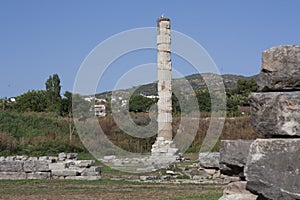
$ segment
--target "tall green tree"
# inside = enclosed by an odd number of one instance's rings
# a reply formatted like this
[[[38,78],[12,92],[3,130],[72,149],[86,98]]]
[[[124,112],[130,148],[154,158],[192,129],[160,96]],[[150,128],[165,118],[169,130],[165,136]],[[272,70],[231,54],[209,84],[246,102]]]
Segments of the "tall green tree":
[[[48,109],[51,111],[58,111],[60,110],[61,98],[60,92],[61,92],[60,78],[59,77],[57,74],[55,74],[51,76],[50,75],[45,84],[46,88],[47,98]]]
[[[68,91],[67,90],[64,94],[64,98],[61,99],[61,101],[60,112],[62,116],[72,116],[72,93]]]

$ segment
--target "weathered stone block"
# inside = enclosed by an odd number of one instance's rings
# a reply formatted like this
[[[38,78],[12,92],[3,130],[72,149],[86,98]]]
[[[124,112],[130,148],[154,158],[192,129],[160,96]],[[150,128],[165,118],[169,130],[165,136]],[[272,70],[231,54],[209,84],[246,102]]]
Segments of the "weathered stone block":
[[[159,44],[158,45],[158,50],[161,51],[165,51],[170,52],[171,51],[170,44],[171,43],[161,43]]]
[[[79,174],[80,173],[76,170],[72,169],[66,169],[64,170],[52,170],[52,175],[55,176],[78,176]]]
[[[24,163],[23,161],[2,161],[4,162],[0,162],[0,172],[22,172],[24,171],[23,167]]]
[[[52,170],[64,170],[66,167],[67,166],[66,163],[49,163],[49,169]]]
[[[81,176],[99,176],[102,175],[98,172],[95,172],[83,171],[81,174]]]
[[[294,90],[300,90],[300,45],[290,45],[288,46],[277,46],[263,52],[262,59],[262,67],[261,71],[259,75],[258,83],[260,91],[271,91]]]
[[[170,46],[171,40],[170,35],[166,34],[167,35],[158,35],[157,38],[157,44],[169,44]]]
[[[43,180],[47,180],[51,178],[51,173],[49,172],[33,172],[31,173],[27,173],[27,179],[34,179]]]
[[[219,163],[220,159],[220,153],[218,152],[204,152],[199,154],[199,162],[200,166],[205,167],[203,168],[208,168],[219,169],[220,167]]]
[[[27,174],[24,172],[0,172],[0,180],[23,180],[27,178]]]
[[[248,160],[245,169],[245,175],[248,182],[247,185],[247,189],[254,193],[269,199],[278,199],[291,200],[300,199],[300,139],[257,139],[251,144]]]
[[[249,98],[249,102],[251,106],[251,122],[256,133],[268,136],[300,136],[300,91],[294,92],[278,92],[258,93],[254,93],[250,94]]]
[[[50,171],[48,163],[46,161],[42,161],[38,160],[39,161],[25,161],[24,164],[24,171],[27,172],[46,172]]]
[[[85,168],[88,167],[95,165],[95,160],[77,160],[79,161],[74,161],[74,165],[77,167]]]
[[[245,164],[246,164],[250,146],[253,141],[254,140],[223,140],[222,142],[221,140],[220,155],[220,167],[221,173],[225,174],[226,175],[238,176],[242,178],[244,178],[244,172],[243,174]]]

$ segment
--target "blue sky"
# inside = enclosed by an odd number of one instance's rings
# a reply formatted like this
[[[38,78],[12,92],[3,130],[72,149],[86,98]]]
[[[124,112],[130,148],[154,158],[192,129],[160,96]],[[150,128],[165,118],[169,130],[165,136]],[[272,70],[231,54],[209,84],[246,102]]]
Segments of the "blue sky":
[[[229,73],[249,76],[259,73],[261,62],[261,52],[273,46],[288,44],[299,44],[300,38],[299,13],[300,1],[294,0],[253,0],[249,1],[231,0],[224,1],[220,0],[184,0],[173,1],[161,0],[118,0],[101,1],[57,0],[46,1],[34,0],[0,0],[0,65],[1,69],[0,90],[0,97],[7,97],[16,96],[33,89],[44,89],[44,84],[49,75],[56,73],[61,77],[63,91],[72,91],[74,80],[81,64],[90,51],[100,43],[109,37],[120,32],[135,28],[156,26],[156,20],[163,12],[166,17],[171,18],[172,29],[179,31],[191,37],[205,48],[223,74]],[[138,54],[135,58],[132,54],[121,62],[115,62],[115,66],[99,88],[99,92],[111,89],[117,79],[112,78],[120,66],[129,70],[130,66],[157,61],[155,52],[147,52],[142,56]],[[173,66],[180,66],[184,75],[192,74],[183,61],[173,59]]]

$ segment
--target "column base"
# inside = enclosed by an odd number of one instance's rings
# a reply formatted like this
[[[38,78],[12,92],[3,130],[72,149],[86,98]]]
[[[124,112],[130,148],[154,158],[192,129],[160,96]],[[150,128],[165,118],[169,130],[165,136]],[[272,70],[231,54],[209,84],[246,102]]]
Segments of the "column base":
[[[156,158],[160,158],[160,161],[167,162],[174,162],[180,158],[180,156],[179,149],[175,147],[175,143],[171,140],[166,140],[162,137],[157,137],[156,141],[155,142],[152,146],[151,153],[151,157]]]

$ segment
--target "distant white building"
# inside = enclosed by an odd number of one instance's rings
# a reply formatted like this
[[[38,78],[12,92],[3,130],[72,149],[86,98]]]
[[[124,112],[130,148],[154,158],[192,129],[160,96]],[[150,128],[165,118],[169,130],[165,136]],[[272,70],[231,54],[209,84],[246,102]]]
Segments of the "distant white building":
[[[94,112],[94,115],[98,117],[105,117],[106,115],[106,106],[103,104],[98,104],[100,105],[95,105],[91,107],[90,111]]]
[[[87,101],[92,102],[93,101],[101,103],[103,102],[104,103],[108,102],[104,99],[95,98],[94,96],[89,96],[91,97],[84,97],[84,100]]]
[[[14,97],[10,97],[9,100],[11,102],[16,102],[16,98]]]
[[[150,99],[155,99],[160,98],[156,95],[148,95],[148,96],[141,93],[140,94],[140,95]]]

